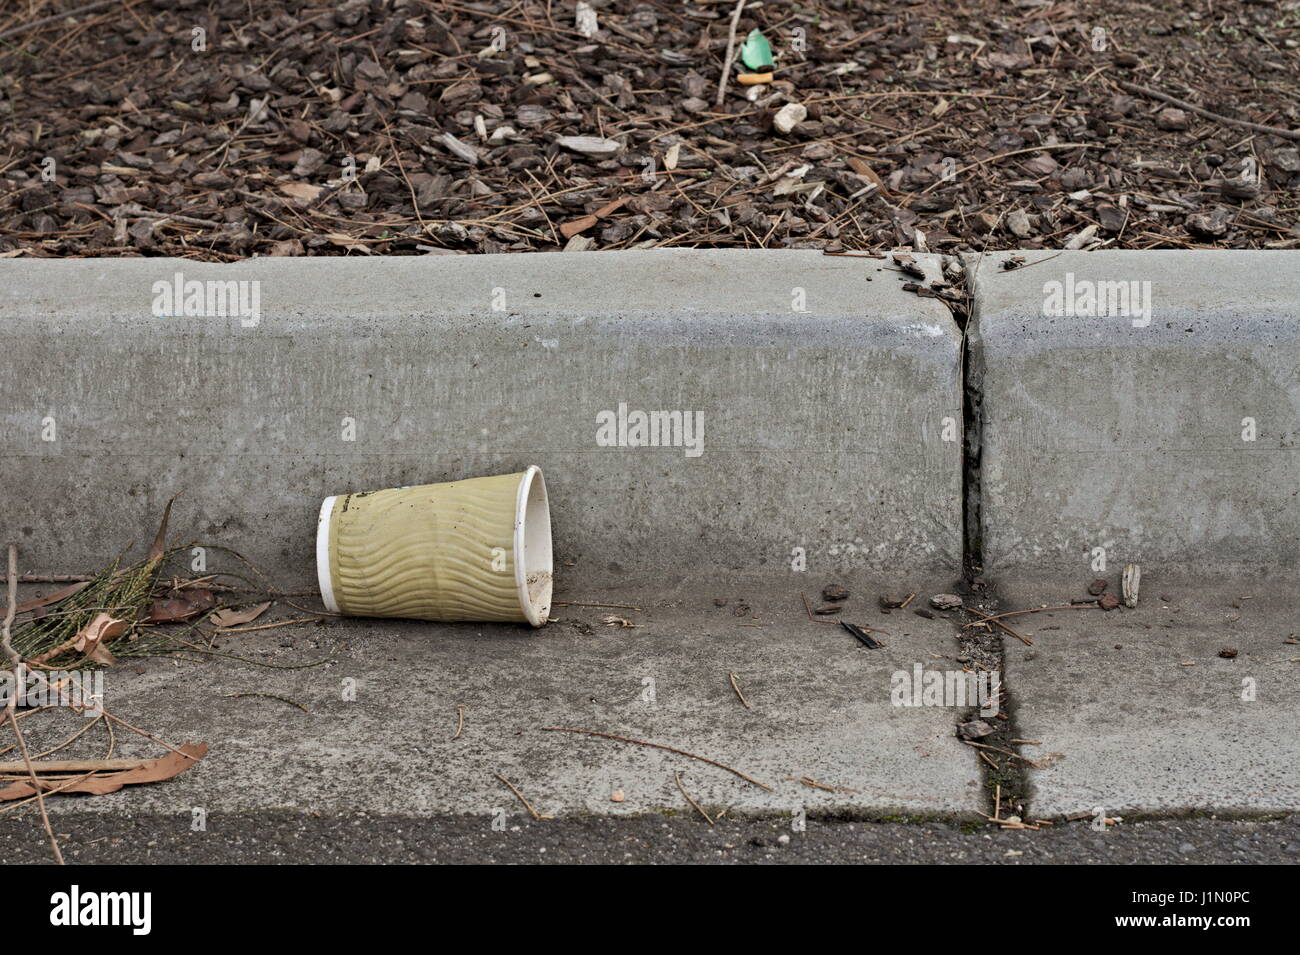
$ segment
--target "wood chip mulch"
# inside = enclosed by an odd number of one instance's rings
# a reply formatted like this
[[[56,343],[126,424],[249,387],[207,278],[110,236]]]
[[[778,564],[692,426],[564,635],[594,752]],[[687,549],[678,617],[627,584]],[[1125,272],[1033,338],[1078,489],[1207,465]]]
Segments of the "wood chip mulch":
[[[568,0],[357,0],[336,4],[269,0],[25,0],[0,9],[0,256],[172,255],[220,262],[254,255],[459,253],[676,246],[955,251],[1008,248],[1294,248],[1299,246],[1300,2],[1212,0],[1146,4],[1127,1],[973,0],[963,3],[844,0],[749,3],[738,16],[737,44],[756,27],[770,40],[777,64],[771,82],[747,85],[738,61],[717,104],[735,1],[595,0],[596,32]]]

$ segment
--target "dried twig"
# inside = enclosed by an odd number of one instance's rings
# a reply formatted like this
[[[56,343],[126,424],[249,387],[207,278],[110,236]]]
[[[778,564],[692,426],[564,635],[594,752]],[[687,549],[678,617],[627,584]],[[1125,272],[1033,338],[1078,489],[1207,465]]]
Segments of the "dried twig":
[[[1182,109],[1220,123],[1238,126],[1258,132],[1293,140],[1300,140],[1300,131],[1294,131],[1272,126],[1259,124],[1218,114],[1158,90],[1120,79],[1116,84],[1126,91],[1168,103]]]
[[[15,674],[15,686],[6,704],[6,713],[23,757],[23,764],[32,781],[43,825],[49,840],[57,865],[65,864],[60,848],[49,821],[42,788],[32,764],[29,752],[18,721],[16,712],[18,692],[16,687],[23,682],[25,667],[21,657],[13,648],[11,642],[11,628],[16,615],[17,597],[17,544],[9,543],[8,550],[7,590],[7,607],[0,636],[0,643],[6,656],[13,665]]]
[[[119,5],[123,0],[97,0],[97,1],[20,25],[0,33],[0,40],[6,39],[45,25],[109,6]]]
[[[966,610],[979,616],[983,622],[989,622],[993,623],[1001,629],[1021,640],[1024,644],[1032,646],[1033,644],[1031,640],[1016,631],[993,616],[985,614],[983,612],[973,608],[967,607]]]
[[[500,774],[496,774],[496,777],[509,788],[525,807],[535,820],[539,821],[553,817],[540,814],[515,786],[507,779]]]
[[[1097,603],[1087,603],[1085,604],[1074,604],[1062,606],[1042,607],[1013,611],[1004,612],[984,617],[987,622],[995,621],[1007,617],[1043,612],[1071,610],[1102,609]]]
[[[730,672],[729,677],[733,689],[736,695],[742,704],[747,709],[752,708],[738,684],[735,672]]]
[[[464,714],[465,706],[459,703],[456,707],[458,719],[458,723],[456,731],[451,740],[459,739],[462,734],[464,726]]]
[[[726,92],[735,55],[735,42],[739,19],[748,0],[738,0],[730,22],[727,46],[718,88],[715,105],[720,108],[724,104]]]
[[[12,626],[16,615],[17,603],[17,545],[11,542],[8,547],[7,604],[6,613],[3,622],[3,627],[0,631],[0,647],[9,661],[16,667],[21,667],[22,659],[12,646]]]
[[[320,622],[324,617],[311,617],[309,618],[299,618],[253,626],[220,628],[214,628],[211,633],[223,634],[255,631],[279,628],[292,625]]]
[[[630,605],[611,603],[583,602],[553,601],[552,606],[558,607],[563,606],[597,608],[605,608],[624,609],[636,611],[642,611],[642,607]]]
[[[675,777],[676,783],[683,796],[687,801],[704,819],[709,825],[713,825],[714,822],[705,811],[690,795],[686,790],[681,780],[681,774],[676,772]]]
[[[542,732],[567,732],[594,736],[621,742],[663,750],[700,761],[724,770],[766,791],[773,792],[772,787],[760,782],[740,771],[717,761],[686,751],[662,744],[635,739],[602,732],[582,729],[559,727],[543,727]]]
[[[812,777],[804,775],[799,777],[786,777],[791,781],[796,781],[807,787],[831,793],[859,793],[859,790],[848,787],[828,784],[820,781]]]
[[[119,758],[113,759],[61,760],[47,760],[30,764],[43,774],[52,773],[72,773],[122,771],[137,769],[149,761],[142,758]],[[23,762],[2,762],[0,766],[0,773],[6,774],[24,771],[27,764]]]
[[[806,595],[802,592],[799,593],[805,608],[808,618],[812,621],[818,623],[829,624],[833,626],[839,626],[839,620],[829,620],[817,617],[814,613]]]
[[[1005,749],[964,739],[960,741],[970,746],[980,749],[989,750],[1010,757],[1018,759],[1035,768],[1045,768],[1045,766],[1050,765],[1050,759],[1041,762],[1030,759],[1020,754]]]

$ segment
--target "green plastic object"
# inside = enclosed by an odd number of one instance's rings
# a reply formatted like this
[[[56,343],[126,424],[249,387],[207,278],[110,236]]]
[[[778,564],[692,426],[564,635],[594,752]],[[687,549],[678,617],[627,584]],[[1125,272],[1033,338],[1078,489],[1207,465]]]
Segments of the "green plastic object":
[[[740,50],[740,56],[742,61],[747,68],[756,72],[769,72],[773,67],[773,56],[769,42],[760,29],[754,29],[748,35]]]

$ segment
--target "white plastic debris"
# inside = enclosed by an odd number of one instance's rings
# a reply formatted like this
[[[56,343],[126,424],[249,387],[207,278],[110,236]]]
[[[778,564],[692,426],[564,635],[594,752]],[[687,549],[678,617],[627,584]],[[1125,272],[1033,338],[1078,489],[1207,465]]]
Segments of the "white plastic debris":
[[[586,39],[594,38],[598,30],[598,17],[596,11],[589,3],[579,0],[576,7],[575,16],[575,30]]]
[[[783,135],[787,135],[801,122],[807,117],[807,110],[803,105],[796,103],[788,103],[779,110],[773,120],[774,128]]]
[[[1140,579],[1140,568],[1138,564],[1130,563],[1124,566],[1121,578],[1123,602],[1127,608],[1135,608],[1138,602]]]

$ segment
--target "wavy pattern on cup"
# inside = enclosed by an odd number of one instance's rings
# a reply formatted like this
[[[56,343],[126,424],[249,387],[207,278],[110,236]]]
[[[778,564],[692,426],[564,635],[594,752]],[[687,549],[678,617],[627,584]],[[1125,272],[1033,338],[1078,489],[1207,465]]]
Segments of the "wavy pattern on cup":
[[[521,474],[340,496],[335,505],[330,530],[335,596],[344,614],[437,620],[524,621],[514,574],[513,540],[517,492]]]

